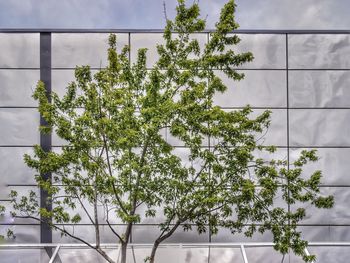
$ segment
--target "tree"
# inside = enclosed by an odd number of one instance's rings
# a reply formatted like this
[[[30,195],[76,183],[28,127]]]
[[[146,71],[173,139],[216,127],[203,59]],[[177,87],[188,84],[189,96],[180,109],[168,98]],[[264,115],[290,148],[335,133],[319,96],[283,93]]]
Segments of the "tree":
[[[303,207],[292,211],[274,206],[274,200],[280,188],[285,204],[310,203],[320,208],[330,208],[333,204],[333,196],[322,197],[319,193],[321,172],[317,171],[305,180],[301,175],[304,164],[318,160],[315,151],[303,151],[298,160],[290,164],[282,160],[266,160],[256,157],[259,151],[274,152],[276,147],[260,145],[256,137],[270,126],[270,112],[266,111],[255,119],[251,117],[252,110],[248,106],[241,110],[228,112],[213,104],[213,96],[218,92],[224,92],[227,88],[215,72],[220,71],[230,78],[239,81],[245,77],[233,69],[254,59],[250,52],[238,54],[228,47],[238,44],[240,40],[237,35],[230,34],[239,27],[234,19],[235,5],[233,0],[228,1],[222,9],[219,21],[207,44],[201,49],[197,40],[191,34],[205,30],[205,21],[199,18],[199,6],[197,2],[187,7],[184,0],[179,0],[174,21],[168,20],[164,33],[165,44],[157,46],[159,59],[150,71],[146,67],[146,49],[139,49],[136,63],[131,64],[128,57],[129,47],[125,46],[119,54],[116,50],[116,37],[112,34],[109,39],[108,66],[92,76],[89,66],[77,67],[75,71],[76,80],[69,85],[63,99],[54,93],[47,96],[43,82],[39,82],[33,96],[39,103],[39,111],[49,125],[40,128],[42,132],[55,132],[69,143],[59,152],[46,152],[36,145],[34,156],[25,155],[25,163],[37,172],[36,179],[38,186],[48,192],[52,210],[41,208],[33,191],[26,197],[19,198],[16,192],[11,192],[13,208],[12,215],[17,218],[30,218],[46,224],[65,235],[84,243],[95,250],[109,262],[115,262],[101,246],[100,226],[102,222],[107,224],[121,246],[121,262],[125,263],[127,247],[133,226],[144,217],[155,217],[159,206],[165,218],[147,261],[154,263],[158,246],[180,228],[189,231],[194,223],[199,233],[210,232],[215,235],[221,227],[230,229],[234,233],[244,231],[245,235],[251,236],[256,232],[272,231],[276,250],[284,254],[291,249],[306,261],[312,261],[314,257],[305,255],[304,249],[307,245],[297,228],[297,223],[306,215]],[[62,223],[78,224],[83,217],[87,218],[95,228],[95,245],[61,226]],[[193,163],[186,166],[161,134],[165,128],[188,148],[188,160]],[[110,220],[118,218],[126,224],[126,228],[121,232],[114,228]],[[42,174],[53,173],[52,181],[43,179]],[[215,143],[207,147],[202,144],[208,138]]]

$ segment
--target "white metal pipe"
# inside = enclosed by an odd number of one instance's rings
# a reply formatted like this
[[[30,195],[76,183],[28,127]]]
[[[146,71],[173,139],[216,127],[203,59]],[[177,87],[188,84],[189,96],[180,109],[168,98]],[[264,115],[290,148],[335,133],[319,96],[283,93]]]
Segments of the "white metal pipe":
[[[53,263],[59,251],[60,247],[60,245],[59,245],[55,248],[54,252],[51,257],[49,263]]]
[[[244,245],[242,244],[240,247],[244,262],[244,263],[248,263],[248,261]]]
[[[271,247],[275,244],[271,242],[247,242],[243,243],[238,243],[181,243],[165,244],[161,244],[160,247],[178,247],[179,245],[186,248],[193,247],[219,247],[236,248],[240,248],[242,244],[245,247]],[[74,243],[22,243],[18,244],[0,244],[0,248],[13,249],[31,249],[38,248],[55,247],[59,246],[62,248],[89,248],[86,244]],[[308,246],[311,247],[317,246],[336,247],[350,246],[350,242],[309,242]],[[149,247],[153,246],[153,243],[131,243],[128,247]],[[120,246],[119,244],[107,243],[101,245],[101,247],[106,248],[116,248]],[[90,244],[93,246],[96,244]]]

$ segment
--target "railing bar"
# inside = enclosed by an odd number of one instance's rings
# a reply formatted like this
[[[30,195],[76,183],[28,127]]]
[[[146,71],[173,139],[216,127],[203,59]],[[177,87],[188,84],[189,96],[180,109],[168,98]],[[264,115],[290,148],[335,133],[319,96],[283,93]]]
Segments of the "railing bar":
[[[178,263],[182,263],[182,256],[181,258],[182,254],[180,252],[180,256],[178,258]],[[183,248],[183,244],[181,243],[179,243],[179,251],[181,252]]]
[[[206,246],[216,247],[239,248],[243,245],[245,247],[271,247],[275,244],[271,242],[249,242],[245,243],[181,243],[181,246],[186,248],[195,247],[208,247]],[[90,248],[84,244],[72,244],[68,243],[64,244],[52,243],[40,243],[36,244],[30,243],[28,244],[0,244],[0,248],[5,248],[14,249],[18,248],[25,249],[29,249],[51,247],[55,247],[59,246],[64,249],[67,248]],[[331,247],[344,246],[350,246],[350,242],[311,242],[307,245],[310,247],[317,246],[327,246]],[[153,243],[134,243],[129,245],[129,247],[133,246],[134,247],[149,247],[153,246]],[[118,248],[121,246],[118,244],[114,244],[101,244],[101,247],[106,248]],[[160,247],[179,247],[179,242],[174,244],[161,244]]]
[[[242,244],[240,247],[244,262],[244,263],[248,263],[248,261],[244,245]]]
[[[233,247],[240,248],[241,245],[244,245],[246,247],[270,247],[275,244],[271,242],[247,242],[245,243],[239,242],[235,243],[181,243],[182,247],[192,247],[190,246],[203,247],[207,246],[216,247]],[[30,243],[26,244],[0,244],[0,248],[36,248],[55,247],[59,246],[62,248],[75,248],[84,247],[88,248],[86,244],[58,243]],[[350,246],[350,242],[309,242],[308,246]],[[146,247],[153,246],[153,243],[133,243],[128,246],[141,247]],[[107,243],[101,245],[101,247],[108,248],[116,248],[120,246],[119,244]],[[159,246],[166,247],[178,247],[180,243],[176,243],[172,244],[162,244]],[[94,246],[96,244],[90,244]]]
[[[59,251],[60,247],[60,245],[57,245],[54,251],[54,253],[53,253],[51,258],[50,259],[49,263],[53,263]]]
[[[304,251],[307,256],[310,256],[310,254],[307,247],[306,249],[305,247]],[[311,261],[311,263],[315,263],[315,261]]]
[[[134,263],[137,263],[136,260],[134,249],[134,245],[132,244],[129,246],[131,247],[133,259]]]

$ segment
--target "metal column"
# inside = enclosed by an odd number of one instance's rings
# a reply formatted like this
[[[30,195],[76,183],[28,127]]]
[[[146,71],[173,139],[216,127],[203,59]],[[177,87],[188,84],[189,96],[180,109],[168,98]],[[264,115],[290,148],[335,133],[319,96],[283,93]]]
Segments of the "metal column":
[[[50,101],[51,87],[51,33],[47,32],[41,32],[40,35],[40,79],[44,82],[46,90],[47,95]],[[42,222],[40,229],[41,229],[40,240],[41,243],[52,243],[52,231],[48,224]],[[44,151],[48,152],[51,151],[52,145],[52,139],[51,134],[44,134],[42,131],[40,134],[40,145]],[[49,195],[48,192],[43,189],[40,189],[40,207],[46,209],[50,211],[52,209],[52,205],[48,199]],[[43,179],[48,180],[52,179],[51,172],[46,174],[42,174]],[[47,124],[44,118],[40,116],[40,126],[46,126]]]

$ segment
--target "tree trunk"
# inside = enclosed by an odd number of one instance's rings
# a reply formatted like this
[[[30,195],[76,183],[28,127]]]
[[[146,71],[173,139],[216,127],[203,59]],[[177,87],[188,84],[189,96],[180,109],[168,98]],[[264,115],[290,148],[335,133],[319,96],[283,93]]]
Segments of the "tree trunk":
[[[156,251],[160,243],[161,242],[158,242],[156,241],[153,246],[152,249],[151,255],[150,257],[150,261],[148,262],[153,263],[155,262],[155,259]]]
[[[127,246],[127,242],[123,242],[121,246],[121,259],[120,263],[126,263]]]
[[[161,234],[154,243],[149,261],[150,263],[154,263],[155,261],[155,257],[156,251],[160,243],[167,239],[168,238],[175,232],[178,227],[183,221],[179,220],[178,220],[171,230],[167,233],[165,235]]]

